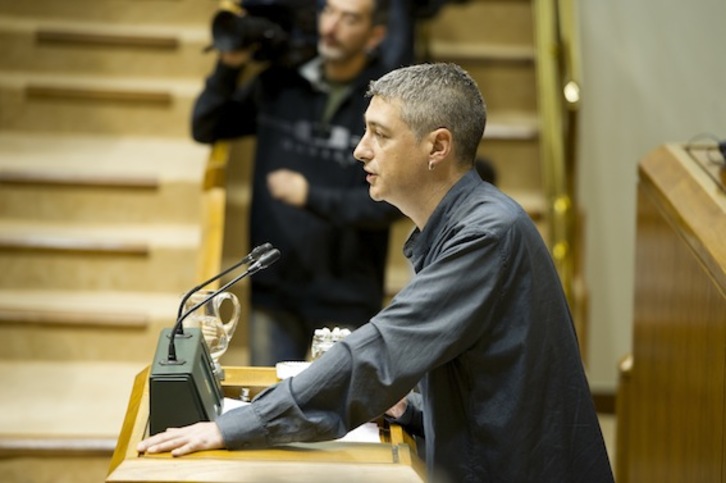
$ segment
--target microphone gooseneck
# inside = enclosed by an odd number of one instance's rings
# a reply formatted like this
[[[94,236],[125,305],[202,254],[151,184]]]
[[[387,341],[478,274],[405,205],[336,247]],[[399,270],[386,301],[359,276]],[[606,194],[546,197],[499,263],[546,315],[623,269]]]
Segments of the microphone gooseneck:
[[[177,319],[181,317],[182,315],[184,305],[191,296],[192,295],[204,287],[243,265],[255,262],[263,255],[273,249],[273,246],[269,243],[265,243],[256,247],[248,254],[238,262],[188,291],[182,298],[178,310]],[[183,334],[183,328],[179,325],[179,334]]]
[[[268,267],[274,263],[280,258],[281,254],[279,250],[274,248],[268,243],[257,248],[265,247],[257,257],[256,261],[249,266],[245,271],[189,309],[189,310],[179,316],[169,336],[168,362],[177,362],[175,343],[175,337],[177,333],[182,334],[181,328],[184,320],[192,313],[199,308],[230,287],[244,278],[250,276],[259,271]],[[228,273],[231,269],[227,269],[224,273]]]

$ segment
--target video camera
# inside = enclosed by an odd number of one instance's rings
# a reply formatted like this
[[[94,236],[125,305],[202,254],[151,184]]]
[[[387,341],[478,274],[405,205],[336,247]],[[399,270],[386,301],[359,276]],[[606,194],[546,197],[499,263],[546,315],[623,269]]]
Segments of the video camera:
[[[246,13],[238,14],[228,10],[221,10],[213,17],[212,30],[213,43],[207,50],[215,49],[224,52],[244,49],[257,45],[252,58],[259,61],[268,61],[282,65],[298,65],[312,58],[316,53],[317,38],[316,3],[310,0],[241,0],[238,5]]]

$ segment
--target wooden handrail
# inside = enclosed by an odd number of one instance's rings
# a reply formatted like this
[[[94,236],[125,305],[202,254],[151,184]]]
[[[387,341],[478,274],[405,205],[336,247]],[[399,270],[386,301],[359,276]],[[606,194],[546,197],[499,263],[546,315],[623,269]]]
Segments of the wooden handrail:
[[[579,61],[578,42],[575,25],[574,0],[534,0],[534,6],[537,52],[537,82],[541,127],[540,138],[544,186],[547,199],[550,230],[548,239],[551,252],[566,295],[574,313],[583,314],[575,307],[578,303],[575,290],[579,256],[577,217],[579,210],[576,194],[576,157],[578,113],[580,102]],[[584,321],[576,320],[577,329],[581,336],[581,349],[584,355]]]
[[[220,272],[224,238],[226,199],[226,171],[230,150],[229,142],[221,141],[214,144],[208,157],[204,173],[202,202],[202,241],[197,270],[199,281],[206,280]],[[210,288],[216,288],[219,284],[210,284]]]

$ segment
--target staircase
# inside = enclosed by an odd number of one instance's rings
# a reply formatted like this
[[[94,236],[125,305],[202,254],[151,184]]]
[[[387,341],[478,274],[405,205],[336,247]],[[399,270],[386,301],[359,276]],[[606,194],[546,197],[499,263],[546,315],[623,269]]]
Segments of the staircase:
[[[76,0],[69,2],[0,0],[0,341],[0,482],[94,482],[103,481],[123,418],[134,376],[151,362],[160,330],[173,324],[181,294],[220,267],[225,198],[219,165],[224,146],[213,152],[189,139],[190,108],[214,59],[201,53],[209,38],[209,20],[218,6],[217,0]]]

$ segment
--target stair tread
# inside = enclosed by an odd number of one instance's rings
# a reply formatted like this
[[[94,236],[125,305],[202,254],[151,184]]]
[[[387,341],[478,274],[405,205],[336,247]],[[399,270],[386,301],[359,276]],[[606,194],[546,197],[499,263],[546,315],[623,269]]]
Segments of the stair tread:
[[[116,75],[101,75],[75,74],[52,72],[20,72],[0,71],[0,88],[8,88],[23,89],[34,86],[62,89],[122,91],[145,93],[158,93],[183,98],[195,98],[203,88],[203,78],[157,77],[124,77]]]
[[[538,137],[539,133],[539,120],[536,112],[514,111],[495,111],[488,112],[487,123],[484,135],[484,139],[532,139]]]
[[[85,243],[139,244],[151,246],[178,247],[196,247],[200,241],[200,229],[197,225],[189,224],[114,224],[72,223],[65,221],[44,221],[4,220],[0,219],[0,242],[7,243],[15,243],[29,240],[37,242],[54,241],[61,244],[81,241]]]
[[[143,314],[147,320],[156,320],[173,319],[178,309],[181,294],[161,292],[84,291],[28,289],[24,290],[12,289],[0,289],[0,312],[44,312],[73,313],[90,315],[101,314]]]
[[[535,50],[533,46],[525,44],[521,45],[507,44],[477,43],[438,40],[432,40],[429,48],[431,56],[436,59],[452,59],[482,61],[503,61],[526,62],[533,62],[535,57]]]
[[[183,180],[201,182],[210,147],[182,138],[158,138],[134,136],[88,135],[67,135],[52,133],[30,133],[5,131],[0,133],[0,178],[3,172],[36,173],[46,176],[50,173],[60,173],[83,176],[117,176],[123,179],[131,177],[150,177],[161,182]]]
[[[87,19],[95,21],[122,22],[133,22],[141,24],[156,24],[164,22],[174,24],[194,23],[208,21],[219,7],[220,1],[180,0],[154,0],[136,1],[102,0],[75,0],[68,2],[63,2],[44,0],[35,0],[31,2],[4,1],[3,10],[6,14],[24,18],[71,19]]]
[[[121,429],[134,378],[148,364],[137,362],[68,362],[26,360],[22,361],[0,361],[0,384],[9,390],[0,391],[0,441],[37,437],[66,438],[116,438]]]
[[[109,35],[121,35],[159,37],[173,37],[180,42],[193,43],[209,43],[211,34],[207,19],[195,24],[181,25],[159,24],[147,24],[104,22],[88,20],[52,19],[32,18],[8,15],[0,13],[0,32],[34,33],[40,30],[53,30],[78,33]]]
[[[543,214],[546,209],[546,200],[544,195],[542,192],[523,190],[510,189],[508,190],[502,190],[509,196],[520,204],[530,216],[538,216]]]

